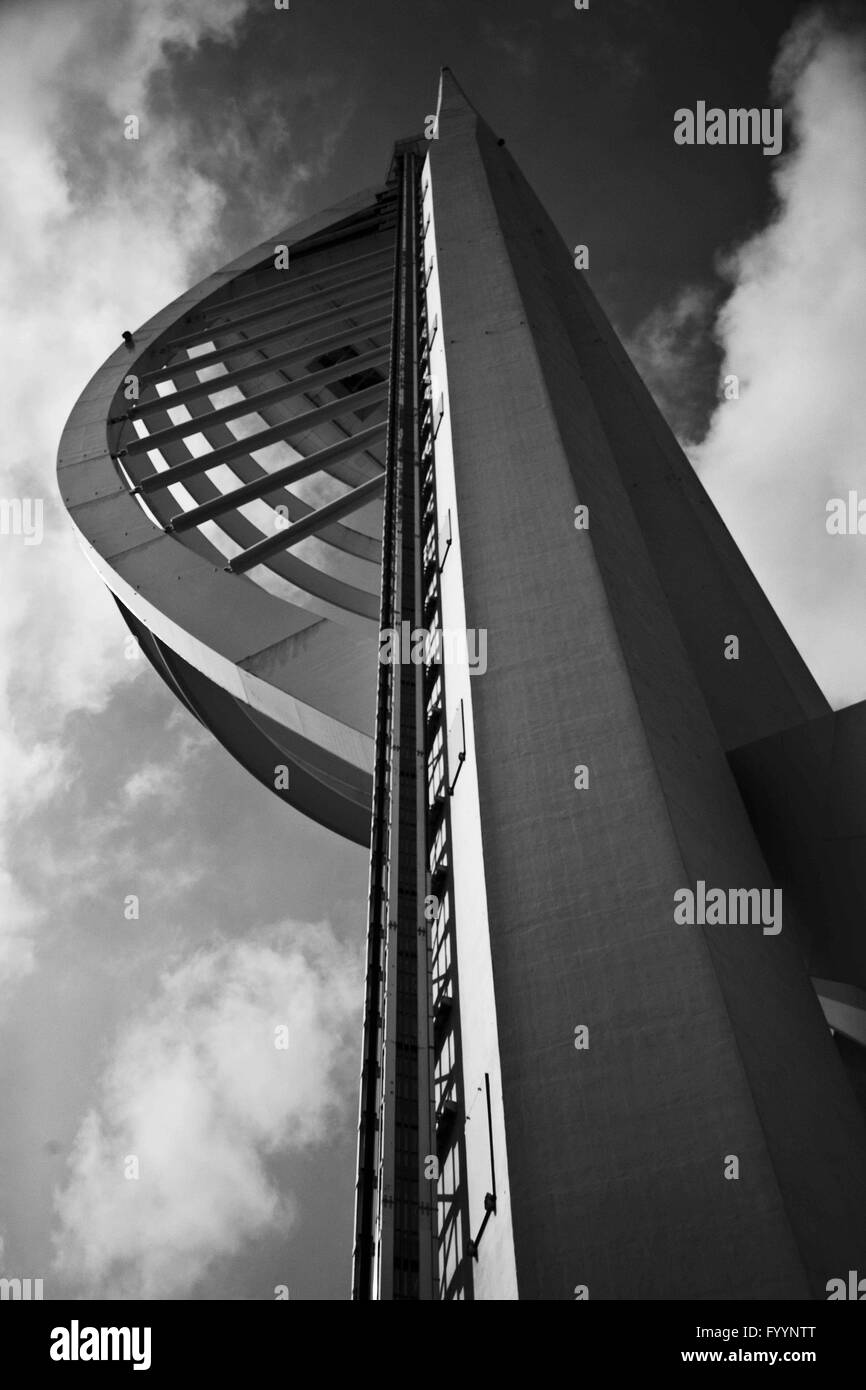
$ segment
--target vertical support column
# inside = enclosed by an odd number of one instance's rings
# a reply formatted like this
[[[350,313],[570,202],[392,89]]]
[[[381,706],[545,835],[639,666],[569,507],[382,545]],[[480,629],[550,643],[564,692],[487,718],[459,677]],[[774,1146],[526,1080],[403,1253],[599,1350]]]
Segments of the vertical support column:
[[[391,766],[391,727],[393,696],[393,667],[379,664],[377,675],[374,775],[368,908],[365,993],[359,1109],[357,1174],[355,1193],[355,1240],[353,1256],[352,1295],[354,1301],[370,1301],[376,1294],[376,1232],[378,1216],[377,1194],[380,1147],[383,1005],[383,957],[388,918],[388,861],[390,850]],[[395,522],[397,487],[395,460],[397,420],[397,378],[400,354],[402,236],[398,236],[392,310],[392,328],[386,449],[386,471],[382,543],[382,577],[380,601],[380,632],[393,628],[395,619]]]
[[[430,949],[427,1032],[430,1055],[437,1202],[435,1296],[445,1301],[474,1298],[473,1260],[477,1252],[471,1240],[466,1145],[467,1100],[464,1076],[457,955],[454,856],[451,799],[462,758],[453,759],[448,723],[449,686],[440,581],[443,551],[439,536],[435,441],[441,418],[441,396],[437,399],[430,367],[431,330],[425,292],[427,277],[422,248],[419,275],[421,314],[420,392],[424,403],[420,413],[420,472],[419,523],[421,608],[422,624],[430,636],[428,663],[425,667],[424,714],[422,745],[424,754],[423,799],[427,891],[433,919],[427,933]]]
[[[413,700],[413,764],[415,821],[414,988],[416,1019],[415,1065],[417,1081],[415,1112],[417,1131],[416,1168],[418,1195],[418,1298],[428,1301],[438,1296],[438,1262],[436,1240],[438,1219],[437,1176],[432,1176],[428,1166],[437,1153],[435,1126],[433,1045],[431,923],[426,909],[428,889],[427,747],[425,666],[419,664],[403,664],[405,697]],[[406,603],[410,602],[414,629],[424,626],[424,601],[421,454],[421,391],[426,352],[426,324],[422,330],[422,297],[420,280],[422,265],[420,177],[421,159],[414,153],[406,156],[411,164],[412,184],[410,240],[411,268],[411,339],[415,349],[411,362],[413,445],[411,488],[406,494],[406,528],[404,532],[404,554],[408,566],[411,549],[411,585],[406,582]],[[408,523],[411,517],[411,543]]]
[[[428,1013],[428,953],[423,911],[424,879],[423,824],[419,824],[419,762],[423,762],[423,726],[418,726],[423,700],[422,668],[405,661],[378,666],[376,743],[359,1138],[353,1295],[354,1299],[431,1299],[433,1292],[433,1235],[435,1215],[423,1177],[423,1162],[430,1143],[429,1057],[426,1024]],[[398,150],[395,162],[400,191],[388,423],[380,630],[417,626],[420,610],[418,397],[417,158],[409,145]]]

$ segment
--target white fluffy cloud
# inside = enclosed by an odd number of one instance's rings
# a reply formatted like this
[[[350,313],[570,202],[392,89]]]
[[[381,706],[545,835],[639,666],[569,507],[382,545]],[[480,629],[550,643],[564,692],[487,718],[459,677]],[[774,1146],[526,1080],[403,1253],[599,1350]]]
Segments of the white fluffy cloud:
[[[30,972],[34,963],[34,946],[32,937],[33,909],[19,889],[13,877],[4,869],[0,868],[0,895],[3,905],[3,921],[0,933],[0,988],[8,989],[12,983]]]
[[[0,806],[0,987],[32,969],[40,909],[17,888],[2,826],[49,796],[64,779],[63,721],[72,709],[101,709],[116,686],[132,678],[141,665],[124,660],[124,632],[113,605],[83,560],[56,493],[54,463],[60,432],[77,395],[127,327],[134,327],[185,288],[194,259],[213,237],[225,193],[196,169],[196,152],[176,118],[163,121],[152,105],[150,82],[177,52],[192,49],[205,37],[228,40],[248,4],[243,0],[141,0],[119,7],[114,0],[50,0],[7,5],[0,16],[0,177],[6,192],[0,208],[0,318],[6,327],[0,343],[0,377],[3,383],[4,429],[0,447],[0,499],[41,499],[44,503],[44,540],[28,546],[21,535],[0,533],[0,763],[5,771]],[[123,139],[123,118],[132,112],[141,118],[140,140]]]
[[[267,1231],[289,1231],[295,1216],[292,1198],[267,1170],[268,1158],[304,1151],[325,1137],[337,1105],[344,1102],[348,1057],[354,1064],[360,970],[348,965],[327,924],[305,927],[291,924],[258,936],[202,951],[165,974],[153,1006],[123,1032],[102,1082],[99,1104],[83,1119],[73,1151],[68,1182],[57,1198],[56,1271],[83,1296],[144,1299],[188,1296],[214,1260],[239,1252],[245,1242]],[[288,1026],[288,1049],[275,1047],[276,1029]],[[138,1160],[139,1179],[125,1177],[131,1156]]]
[[[866,536],[829,536],[826,531],[826,502],[855,488],[866,499],[866,200],[863,166],[866,149],[866,39],[863,32],[842,32],[819,10],[797,23],[785,40],[774,71],[775,98],[787,100],[787,152],[777,160],[773,178],[779,207],[768,226],[737,249],[724,269],[734,286],[719,315],[716,330],[724,352],[723,373],[740,377],[740,398],[719,404],[703,443],[690,451],[703,480],[755,572],[831,702],[838,706],[866,698]]]

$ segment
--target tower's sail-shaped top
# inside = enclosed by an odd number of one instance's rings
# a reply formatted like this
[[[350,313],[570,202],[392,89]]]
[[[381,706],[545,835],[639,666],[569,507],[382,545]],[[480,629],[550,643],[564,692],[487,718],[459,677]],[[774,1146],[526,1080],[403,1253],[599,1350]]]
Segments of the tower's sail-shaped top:
[[[361,843],[368,840],[380,575],[384,441],[394,275],[394,197],[386,187],[361,194],[258,245],[162,310],[115,351],[82,394],[64,431],[59,454],[60,490],[85,547],[154,665],[186,703],[257,776],[303,812]]]

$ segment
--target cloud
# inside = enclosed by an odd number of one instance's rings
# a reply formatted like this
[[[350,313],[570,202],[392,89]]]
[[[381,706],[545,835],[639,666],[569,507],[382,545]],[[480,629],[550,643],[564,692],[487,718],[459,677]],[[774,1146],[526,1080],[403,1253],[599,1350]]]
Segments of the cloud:
[[[277,1156],[299,1155],[328,1136],[354,1080],[354,1047],[361,960],[348,964],[329,926],[289,924],[202,951],[167,971],[148,1011],[124,1030],[101,1083],[99,1103],[84,1117],[74,1145],[68,1181],[56,1197],[55,1271],[79,1297],[135,1298],[187,1297],[215,1261],[239,1252],[248,1241],[269,1231],[288,1232],[297,1220],[295,1204],[283,1181],[278,1185],[267,1165]],[[288,1049],[275,1047],[276,1028],[288,1026]],[[124,1177],[132,1156],[139,1162],[138,1180]]]
[[[115,825],[121,816],[138,807],[141,802],[154,798],[159,798],[160,807],[164,809],[178,801],[183,794],[191,760],[204,749],[210,752],[213,746],[212,735],[201,726],[188,727],[171,716],[166,722],[165,731],[167,739],[176,740],[168,760],[147,762],[130,775],[122,785],[119,802],[108,806],[106,819],[109,825]],[[183,711],[172,711],[173,716]]]
[[[84,561],[57,494],[53,463],[61,430],[75,399],[127,326],[134,327],[185,288],[198,257],[212,254],[226,197],[223,183],[200,170],[200,151],[176,108],[165,118],[152,90],[156,79],[206,39],[229,41],[247,8],[246,0],[145,0],[121,8],[112,0],[48,0],[39,6],[14,4],[0,13],[0,175],[8,192],[0,212],[0,316],[7,327],[0,345],[6,428],[0,452],[0,498],[44,500],[44,539],[32,546],[8,527],[0,537],[0,581],[4,597],[0,623],[0,753],[5,775],[0,803],[0,900],[0,914],[8,923],[0,950],[0,981],[18,979],[35,965],[32,939],[41,919],[39,905],[25,900],[9,859],[5,827],[45,801],[69,778],[63,726],[71,710],[102,710],[114,691],[131,681],[142,665],[124,660],[125,632],[113,604]],[[131,112],[142,120],[138,142],[123,139],[123,118]]]
[[[34,968],[34,956],[33,931],[37,914],[33,906],[19,888],[14,879],[5,869],[0,868],[0,899],[4,905],[0,922],[0,992],[5,992]]]
[[[681,290],[672,305],[659,306],[648,315],[629,338],[628,351],[635,365],[671,427],[686,446],[706,428],[705,397],[708,373],[715,375],[716,362],[707,358],[707,341],[712,329],[715,296],[711,287],[703,285],[688,285]],[[688,372],[683,371],[684,362],[689,364]]]
[[[0,316],[7,329],[0,342],[5,428],[0,447],[0,500],[13,508],[44,502],[44,535],[40,545],[0,525],[0,761],[5,772],[0,798],[0,922],[7,890],[15,945],[0,949],[0,986],[33,968],[38,955],[24,946],[45,921],[44,907],[17,883],[9,845],[10,830],[79,777],[69,715],[103,710],[145,667],[127,659],[128,634],[111,599],[84,560],[57,492],[54,465],[59,437],[75,400],[126,329],[132,329],[232,255],[299,216],[301,191],[309,179],[324,172],[351,117],[352,103],[329,73],[310,73],[292,79],[290,98],[274,119],[273,93],[240,80],[237,91],[219,91],[215,115],[212,74],[225,70],[225,45],[243,46],[251,0],[140,0],[124,6],[113,0],[8,0],[0,13],[0,175],[8,192],[0,208]],[[303,126],[305,161],[295,156],[296,116]],[[138,140],[125,139],[129,115],[139,121]],[[139,800],[146,790],[144,776],[128,790]],[[266,172],[259,180],[248,177],[253,162]],[[232,55],[243,80],[244,54]]]
[[[38,805],[28,802],[26,824],[8,827],[9,858],[15,862],[15,877],[0,878],[0,895],[15,893],[21,910],[27,904],[30,933],[38,929],[39,947],[53,954],[68,947],[70,932],[81,932],[80,952],[87,953],[99,940],[99,924],[116,911],[119,919],[127,894],[136,894],[151,932],[136,937],[118,959],[100,957],[100,970],[115,968],[123,975],[141,968],[136,955],[164,949],[151,938],[157,921],[161,932],[186,932],[198,916],[198,897],[187,892],[217,870],[212,846],[198,821],[206,795],[201,785],[214,765],[215,745],[212,734],[194,721],[183,706],[171,705],[165,718],[165,697],[155,679],[136,694],[136,730],[129,730],[127,712],[118,708],[96,716],[84,715],[72,723],[62,780]],[[15,935],[21,967],[14,978],[18,979],[35,963],[35,951],[21,954],[24,932],[20,923]],[[4,929],[12,932],[11,913]]]
[[[722,352],[721,376],[739,377],[739,398],[718,403],[701,443],[688,449],[703,481],[785,625],[831,702],[837,707],[866,697],[866,644],[863,640],[866,581],[866,537],[827,535],[826,503],[857,488],[866,497],[866,391],[866,181],[862,178],[866,138],[866,36],[820,8],[807,13],[786,35],[773,71],[774,101],[785,103],[785,153],[773,162],[774,214],[769,224],[720,261],[720,272],[731,288],[713,328]],[[678,398],[675,425],[690,417],[690,363],[689,325],[699,323],[700,299],[691,288],[669,314],[657,313],[638,337],[653,360],[648,374],[663,406]],[[681,353],[678,371],[687,388],[678,390],[673,376],[678,346]]]
[[[127,779],[123,787],[123,796],[129,806],[134,806],[143,800],[157,796],[163,804],[176,799],[182,790],[182,783],[176,771],[165,764],[150,763],[140,768]]]

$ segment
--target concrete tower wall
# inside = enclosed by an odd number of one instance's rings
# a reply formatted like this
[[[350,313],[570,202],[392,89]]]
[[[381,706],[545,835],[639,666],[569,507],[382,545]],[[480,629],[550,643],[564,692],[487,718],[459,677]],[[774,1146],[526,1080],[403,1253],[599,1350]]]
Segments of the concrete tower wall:
[[[807,977],[790,916],[777,936],[750,925],[707,927],[674,924],[674,893],[688,886],[772,887],[724,753],[727,745],[822,711],[821,698],[663,426],[643,398],[626,360],[581,351],[600,335],[566,251],[514,166],[446,75],[430,161],[461,555],[448,583],[462,583],[467,625],[488,630],[488,671],[472,684],[473,728],[519,1295],[569,1299],[576,1284],[603,1298],[822,1297],[826,1279],[866,1261],[866,1132]],[[748,634],[750,658],[733,676],[721,653],[725,632]],[[455,900],[475,871],[455,848]],[[460,931],[462,1014],[472,1019],[472,975],[463,969]],[[575,530],[574,508],[589,502],[590,530]],[[576,764],[589,767],[589,789],[574,790]],[[589,1026],[589,1050],[574,1047],[576,1026]],[[739,1178],[724,1178],[727,1155],[739,1160]],[[645,474],[633,440],[646,442]]]

